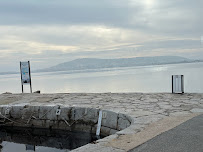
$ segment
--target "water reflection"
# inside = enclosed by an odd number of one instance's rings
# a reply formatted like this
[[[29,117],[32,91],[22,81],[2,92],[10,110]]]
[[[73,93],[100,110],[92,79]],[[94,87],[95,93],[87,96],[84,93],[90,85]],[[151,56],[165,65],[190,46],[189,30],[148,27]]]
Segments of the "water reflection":
[[[95,135],[87,133],[81,132],[72,132],[60,130],[41,129],[33,128],[9,127],[5,127],[1,126],[0,129],[0,134],[1,152],[12,152],[16,151],[23,152],[31,151],[42,152],[65,152],[79,147],[87,144],[97,139]]]

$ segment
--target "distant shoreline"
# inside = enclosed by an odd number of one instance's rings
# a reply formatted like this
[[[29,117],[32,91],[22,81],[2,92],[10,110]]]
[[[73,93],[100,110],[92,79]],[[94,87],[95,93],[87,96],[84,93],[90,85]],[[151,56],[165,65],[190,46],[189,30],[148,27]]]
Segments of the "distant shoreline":
[[[59,72],[65,72],[72,71],[68,73],[78,73],[89,72],[87,71],[92,72],[99,72],[98,70],[102,71],[100,72],[105,71],[107,71],[111,69],[113,70],[113,69],[117,70],[114,68],[128,68],[139,67],[154,66],[165,65],[169,65],[184,64],[199,63],[203,63],[203,61],[199,60],[195,60],[197,61],[188,62],[184,62],[172,63],[161,64],[145,65],[128,66],[118,67],[101,68],[89,69],[84,69],[68,70],[61,70],[45,71],[41,71],[35,70],[30,72],[35,73],[44,73]],[[20,74],[20,72],[0,72],[0,75],[15,74]]]

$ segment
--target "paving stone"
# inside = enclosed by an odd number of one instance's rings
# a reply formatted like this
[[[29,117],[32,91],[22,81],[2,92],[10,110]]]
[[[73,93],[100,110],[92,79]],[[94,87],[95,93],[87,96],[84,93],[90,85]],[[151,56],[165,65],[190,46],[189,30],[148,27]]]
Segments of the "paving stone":
[[[136,133],[143,129],[151,123],[170,116],[175,116],[186,115],[192,113],[203,113],[203,94],[182,94],[184,95],[165,93],[148,94],[138,93],[105,93],[93,94],[76,93],[72,94],[20,94],[4,95],[0,95],[0,103],[9,103],[9,106],[16,105],[17,107],[12,107],[8,117],[8,119],[11,115],[11,119],[15,118],[19,119],[23,116],[26,121],[32,113],[28,111],[36,112],[33,117],[44,119],[40,121],[34,119],[30,120],[30,124],[34,124],[38,126],[58,128],[63,128],[70,129],[62,118],[65,118],[67,122],[73,122],[73,120],[89,121],[93,123],[93,127],[88,128],[94,133],[96,132],[96,128],[99,110],[95,108],[101,108],[104,112],[107,111],[106,118],[102,119],[102,130],[105,130],[110,133],[114,133],[118,130],[116,129],[123,130],[116,133],[111,140],[115,139],[119,135],[124,134],[129,134],[132,132]],[[104,146],[100,143],[93,145],[89,144],[87,151],[120,151],[119,149],[115,149],[111,147],[106,147]],[[126,129],[123,128],[129,126],[129,120],[124,118],[124,114],[132,116],[133,123]],[[0,104],[0,113],[5,114],[6,106],[8,109],[8,105],[4,105],[3,108]],[[58,105],[60,105],[62,115],[56,116],[56,110],[58,109]],[[81,148],[81,151],[85,151],[85,148]],[[63,107],[69,107],[69,110]],[[78,127],[81,127],[79,123],[78,121]],[[55,120],[61,120],[58,122]],[[108,142],[106,140],[102,142]],[[45,108],[41,107],[48,106]],[[42,117],[45,113],[46,115]]]
[[[195,109],[190,110],[191,112],[196,113],[203,113],[203,109],[197,108],[193,108]]]
[[[155,114],[153,112],[139,109],[140,110],[134,110],[136,111],[129,112],[129,114],[134,116],[137,117],[146,116]]]
[[[1,107],[0,111],[1,109],[0,113],[1,112],[0,118],[4,118],[5,117],[10,118],[11,110],[12,109],[11,106],[4,106],[2,107]]]
[[[64,120],[64,119],[68,121],[70,120],[71,114],[71,109],[73,108],[69,107],[60,107],[60,109],[61,111],[59,116],[57,116],[57,120]]]
[[[71,151],[74,152],[125,152],[124,150],[118,149],[111,147],[107,147],[102,145],[96,144],[88,144],[84,146],[76,149]]]
[[[118,119],[117,130],[122,130],[130,126],[132,119],[123,114],[118,113],[120,114],[118,114]]]
[[[187,111],[180,111],[176,112],[173,112],[168,115],[170,116],[178,116],[191,114],[191,112]]]
[[[24,106],[12,106],[11,111],[11,117],[14,118],[18,119],[22,118],[22,111],[24,108]]]
[[[91,108],[87,108],[85,109],[86,113],[84,116],[84,121],[90,121],[96,123],[98,121],[98,117],[99,109]]]
[[[41,106],[39,112],[39,117],[40,119],[53,120],[57,120],[56,111],[58,108],[57,104],[56,106]]]
[[[107,136],[105,135],[110,135],[110,132],[111,128],[103,126],[101,126],[101,134]]]
[[[103,118],[102,120],[102,124],[101,122],[102,126],[110,127],[109,128],[113,129],[117,129],[117,125],[118,115],[117,113],[110,111],[103,110],[103,113],[107,112],[106,113],[106,118]]]
[[[110,129],[110,131],[109,135],[112,135],[118,132],[118,130],[112,129]]]

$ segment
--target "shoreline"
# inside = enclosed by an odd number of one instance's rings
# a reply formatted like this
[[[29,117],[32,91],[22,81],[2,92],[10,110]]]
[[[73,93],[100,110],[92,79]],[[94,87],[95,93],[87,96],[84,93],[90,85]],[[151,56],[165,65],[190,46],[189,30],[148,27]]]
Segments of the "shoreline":
[[[50,71],[41,71],[35,70],[31,72],[35,74],[44,73],[60,73],[71,74],[84,73],[99,72],[112,71],[119,69],[124,69],[128,68],[131,69],[145,67],[145,68],[148,67],[160,66],[169,65],[173,65],[190,64],[196,64],[201,63],[199,64],[203,63],[203,59],[202,61],[186,62],[169,63],[165,64],[161,64],[145,65],[130,66],[118,67],[101,68],[100,70],[100,68],[94,69],[80,69],[70,70],[66,70]],[[20,72],[9,71],[7,72],[0,72],[0,75],[5,75],[20,74]],[[67,73],[68,71],[73,71],[68,73]]]

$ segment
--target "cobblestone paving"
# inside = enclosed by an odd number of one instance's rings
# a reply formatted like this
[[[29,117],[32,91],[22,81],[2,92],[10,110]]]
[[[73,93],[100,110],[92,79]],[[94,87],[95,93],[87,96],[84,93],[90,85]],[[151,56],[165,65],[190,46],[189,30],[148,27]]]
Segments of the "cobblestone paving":
[[[95,108],[99,108],[129,115],[133,118],[135,123],[129,128],[133,128],[122,132],[122,131],[116,134],[128,134],[136,133],[142,130],[151,123],[156,122],[160,120],[169,116],[177,116],[190,114],[195,113],[203,113],[203,94],[181,94],[159,93],[152,94],[142,93],[82,93],[73,93],[69,94],[9,94],[0,94],[0,104],[3,105],[38,105],[53,105],[60,104],[68,106],[89,107]]]

